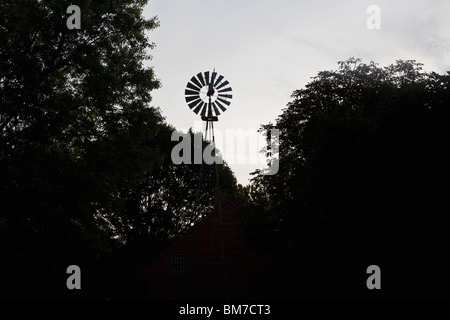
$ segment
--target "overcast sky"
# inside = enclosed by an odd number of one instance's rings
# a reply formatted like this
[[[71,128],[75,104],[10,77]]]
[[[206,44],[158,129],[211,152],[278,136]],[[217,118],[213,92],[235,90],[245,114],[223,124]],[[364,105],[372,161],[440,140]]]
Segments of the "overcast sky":
[[[424,64],[424,70],[442,73],[450,69],[450,0],[391,1],[329,0],[304,1],[294,0],[150,0],[144,12],[146,17],[159,16],[160,27],[150,32],[148,38],[157,45],[151,53],[154,59],[149,62],[162,84],[162,88],[152,92],[153,105],[160,108],[168,123],[179,129],[194,128],[200,130],[199,117],[188,108],[184,99],[184,91],[187,83],[194,74],[214,69],[229,81],[233,90],[233,97],[229,109],[220,117],[214,128],[226,137],[226,130],[257,130],[263,123],[274,122],[288,102],[293,91],[304,87],[318,71],[338,69],[337,62],[353,56],[362,58],[364,62],[374,61],[383,66],[393,63],[398,59],[413,59]],[[244,156],[248,161],[226,158],[240,183],[248,184],[251,172],[258,168],[263,169],[263,164],[252,164],[248,150]],[[376,5],[380,10],[380,29],[369,29],[366,22],[375,12],[366,13],[370,5]]]

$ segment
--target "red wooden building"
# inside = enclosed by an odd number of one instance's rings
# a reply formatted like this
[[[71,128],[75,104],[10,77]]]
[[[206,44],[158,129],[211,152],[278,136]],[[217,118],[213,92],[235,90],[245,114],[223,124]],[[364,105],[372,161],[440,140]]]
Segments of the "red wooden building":
[[[222,203],[223,236],[224,250],[222,251],[219,217],[219,210],[215,210],[202,220],[171,246],[145,270],[138,274],[137,278],[145,283],[146,298],[154,299],[193,299],[256,298],[260,298],[262,293],[261,282],[266,261],[265,256],[262,252],[251,250],[245,243],[243,235],[242,222],[239,216],[239,209],[230,199],[225,199]],[[223,264],[222,252],[226,258]]]

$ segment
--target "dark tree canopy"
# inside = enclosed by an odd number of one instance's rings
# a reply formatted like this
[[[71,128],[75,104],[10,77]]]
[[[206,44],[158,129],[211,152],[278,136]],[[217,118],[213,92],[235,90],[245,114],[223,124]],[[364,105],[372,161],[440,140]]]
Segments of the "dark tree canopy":
[[[447,230],[449,162],[449,134],[450,76],[424,72],[420,63],[400,60],[384,69],[373,63],[365,64],[359,59],[351,58],[339,63],[339,70],[319,72],[306,87],[293,93],[292,100],[277,120],[275,126],[280,129],[280,170],[276,176],[255,176],[251,188],[255,204],[259,204],[262,215],[254,214],[275,254],[272,285],[277,284],[280,296],[309,297],[355,297],[370,296],[365,284],[367,278],[366,269],[370,264],[380,265],[385,280],[382,295],[392,297],[418,297],[447,296],[445,275],[449,266],[444,255],[450,241]],[[283,278],[281,270],[296,268],[300,273]],[[273,226],[270,238],[267,232],[268,226]],[[261,217],[266,217],[266,224],[261,222]]]
[[[171,242],[176,239],[213,210],[216,196],[216,181],[214,164],[208,165],[204,163],[202,169],[200,164],[194,164],[194,154],[189,164],[174,164],[171,158],[171,151],[179,141],[171,141],[171,135],[176,129],[168,125],[162,125],[156,137],[158,146],[163,159],[161,164],[146,171],[141,182],[128,188],[123,187],[117,195],[117,199],[124,204],[119,210],[109,212],[105,209],[100,216],[112,227],[112,236],[118,238],[135,255],[152,256]],[[225,161],[223,164],[218,164],[219,181],[220,187],[227,190],[232,198],[239,200],[238,195],[236,178]],[[203,141],[203,146],[194,146],[196,141],[201,141],[201,136],[198,140],[193,137],[200,134],[190,131],[184,135],[191,135],[191,150],[204,148],[209,144]],[[201,170],[203,171],[201,183],[199,179]]]
[[[126,0],[76,1],[81,11],[81,29],[70,29],[66,26],[68,2],[44,0],[40,1],[15,0],[0,2],[0,284],[2,297],[106,297],[111,294],[110,276],[124,275],[140,263],[151,258],[212,208],[214,194],[206,191],[197,197],[199,165],[174,165],[171,160],[171,133],[176,129],[165,123],[159,110],[151,107],[151,91],[161,86],[151,67],[144,65],[151,57],[148,51],[154,47],[145,34],[159,25],[157,18],[145,19],[142,14],[147,1]],[[83,293],[69,293],[66,287],[66,268],[74,263],[83,268]],[[225,163],[219,168],[222,185],[232,191],[237,189],[236,178]]]
[[[45,279],[57,273],[64,274],[66,267],[76,261],[80,264],[93,262],[102,254],[112,249],[112,240],[108,236],[108,226],[102,224],[98,217],[100,210],[117,210],[115,196],[123,188],[142,181],[142,172],[162,162],[155,137],[163,120],[159,111],[149,106],[151,90],[160,86],[151,68],[144,66],[144,61],[150,58],[148,51],[153,45],[144,34],[158,25],[156,18],[147,20],[142,17],[142,9],[146,1],[77,1],[81,10],[82,26],[80,30],[69,30],[66,25],[67,1],[35,1],[19,0],[0,3],[0,191],[1,206],[0,223],[0,275],[5,296],[23,295],[38,296],[47,294],[49,286]]]

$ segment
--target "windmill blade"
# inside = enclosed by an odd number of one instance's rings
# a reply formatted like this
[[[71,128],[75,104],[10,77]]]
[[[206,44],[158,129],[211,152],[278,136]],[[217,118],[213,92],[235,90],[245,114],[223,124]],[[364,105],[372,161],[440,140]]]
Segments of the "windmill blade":
[[[217,87],[216,86],[216,90],[218,90],[225,86],[229,84],[229,83],[227,80],[222,83]]]
[[[210,109],[206,106],[202,109],[201,115],[202,117],[209,116],[207,117],[212,117],[212,113]]]
[[[222,94],[218,94],[218,97],[232,99],[232,95]]]
[[[218,74],[214,71],[213,73],[212,71],[211,82],[213,85],[214,87],[214,82],[217,75]]]
[[[216,102],[214,102],[213,104],[212,102],[212,106],[214,110],[216,116],[219,115],[220,115],[220,113],[218,109],[217,110]]]
[[[202,102],[193,110],[197,115],[198,113],[205,104],[206,106],[206,103]]]
[[[185,91],[185,95],[199,95],[199,92],[198,91],[194,91],[186,89]]]
[[[213,68],[213,71],[209,71],[201,72],[192,77],[185,87],[185,99],[190,109],[198,115],[202,115],[202,120],[218,121],[217,117],[225,112],[230,104],[230,99],[232,99],[232,89],[228,81],[221,75],[219,75]],[[205,97],[201,90],[207,87],[208,92]]]
[[[225,106],[224,106],[217,100],[213,103],[215,104],[223,111],[221,112],[225,112],[227,110]]]
[[[200,96],[198,95],[194,96],[186,96],[185,98],[186,102],[190,102],[197,99],[200,99]]]
[[[214,87],[218,85],[224,78],[221,74],[215,83],[214,82]]]
[[[202,87],[201,83],[199,82],[195,76],[193,76],[190,81],[194,83],[194,84],[200,88]]]
[[[203,77],[202,73],[198,73],[197,76],[200,81],[202,85],[203,86],[205,86],[206,85]]]
[[[201,116],[204,117],[206,116],[207,107],[205,107],[205,104],[201,110]]]
[[[190,103],[188,103],[188,105],[190,108],[191,109],[195,107],[200,103],[203,101],[199,98],[198,99]]]
[[[202,110],[201,108],[203,114],[207,114],[206,113],[208,107],[207,106],[208,104],[204,102],[203,102],[202,106]]]
[[[232,88],[230,87],[226,88],[223,89],[217,91],[219,92],[219,93],[232,91]]]
[[[187,88],[189,88],[193,90],[200,91],[201,89],[201,87],[198,87],[192,83],[189,82],[187,85]]]
[[[230,104],[230,102],[221,98],[222,97],[219,97],[217,98],[216,103],[217,101],[218,100],[223,103],[227,105],[228,107]]]

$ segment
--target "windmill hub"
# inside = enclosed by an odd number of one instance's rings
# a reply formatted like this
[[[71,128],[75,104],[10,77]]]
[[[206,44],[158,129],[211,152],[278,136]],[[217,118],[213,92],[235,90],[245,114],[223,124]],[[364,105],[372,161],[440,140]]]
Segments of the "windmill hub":
[[[214,95],[215,91],[212,85],[212,84],[211,82],[208,86],[208,90],[207,95],[208,96],[210,97]]]
[[[211,103],[214,103],[217,99],[218,95],[216,90],[208,85],[209,86],[204,86],[200,91],[199,95],[201,100],[205,102],[205,103],[209,103],[209,99],[211,99]]]

